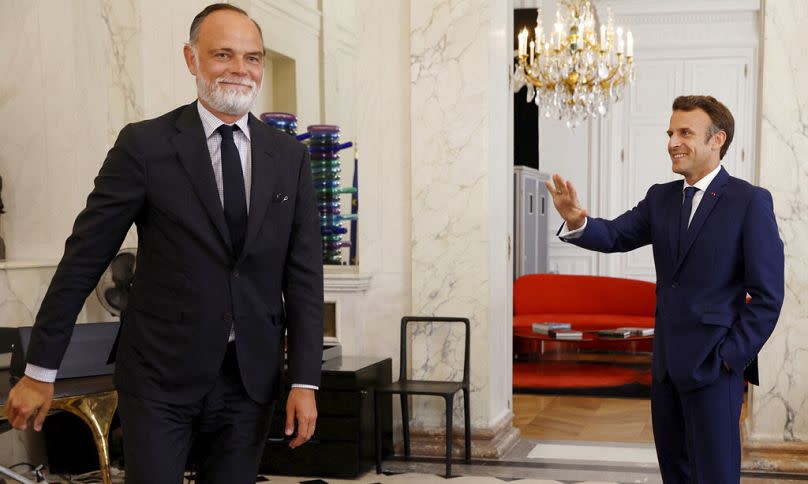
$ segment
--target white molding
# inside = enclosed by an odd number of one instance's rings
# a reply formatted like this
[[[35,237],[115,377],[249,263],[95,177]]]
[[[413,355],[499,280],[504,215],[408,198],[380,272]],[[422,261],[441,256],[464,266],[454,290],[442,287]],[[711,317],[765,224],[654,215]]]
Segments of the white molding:
[[[29,260],[12,260],[0,261],[0,270],[34,269],[37,268],[57,268],[59,261],[58,259]]]
[[[372,276],[371,274],[353,273],[339,273],[326,270],[324,276],[324,289],[326,293],[364,293],[369,289]]]
[[[693,14],[716,13],[749,12],[760,12],[760,0],[680,0],[673,2],[662,0],[599,0],[594,3],[599,15],[605,17],[607,8],[611,8],[615,15],[659,15],[672,14],[676,15],[684,13]]]
[[[672,13],[662,14],[638,14],[634,13],[626,14],[619,14],[615,15],[615,24],[619,26],[627,24],[632,25],[675,25],[680,26],[684,25],[717,24],[748,24],[754,22],[758,16],[758,12],[754,11],[728,12],[700,12],[693,13],[677,11]]]
[[[295,1],[283,0],[253,0],[253,7],[259,8],[281,20],[285,18],[294,22],[305,28],[319,38],[321,31],[321,21],[322,15],[320,11],[307,5]]]

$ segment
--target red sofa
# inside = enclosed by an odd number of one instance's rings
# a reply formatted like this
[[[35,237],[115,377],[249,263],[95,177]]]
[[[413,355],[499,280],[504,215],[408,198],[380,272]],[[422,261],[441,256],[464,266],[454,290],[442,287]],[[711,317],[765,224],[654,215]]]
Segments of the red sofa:
[[[513,322],[514,328],[530,328],[533,322],[569,322],[574,330],[589,330],[612,329],[619,327],[654,327],[655,299],[655,284],[643,281],[610,277],[552,274],[532,274],[519,277],[514,283]],[[610,341],[595,341],[580,344],[582,349],[607,349],[618,348]],[[652,341],[641,341],[637,349],[641,351],[652,351]],[[525,349],[514,346],[514,352],[521,352]]]

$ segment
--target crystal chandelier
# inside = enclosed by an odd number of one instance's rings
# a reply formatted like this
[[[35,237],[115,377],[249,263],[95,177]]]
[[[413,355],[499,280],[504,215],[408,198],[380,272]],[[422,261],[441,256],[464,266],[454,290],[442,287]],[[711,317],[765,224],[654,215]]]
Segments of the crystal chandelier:
[[[615,29],[612,14],[609,9],[607,24],[597,27],[591,2],[583,0],[558,0],[565,12],[557,11],[554,31],[546,35],[542,28],[542,8],[538,9],[537,22],[534,39],[530,39],[527,27],[518,34],[518,53],[512,79],[512,86],[515,93],[527,86],[527,102],[534,101],[546,118],[566,119],[567,126],[571,128],[590,118],[605,116],[611,103],[619,101],[626,85],[634,81],[635,77],[633,62],[633,36],[629,30],[623,39],[623,29],[619,27]]]

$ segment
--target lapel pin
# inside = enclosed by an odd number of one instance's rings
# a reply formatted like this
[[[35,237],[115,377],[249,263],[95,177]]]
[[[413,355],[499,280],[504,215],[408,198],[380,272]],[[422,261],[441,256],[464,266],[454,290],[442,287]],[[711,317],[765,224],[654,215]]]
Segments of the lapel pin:
[[[711,196],[715,197],[716,195],[716,193],[714,192],[710,192]]]
[[[275,200],[278,202],[284,202],[288,201],[289,198],[288,195],[287,195],[283,193],[276,193],[274,196]]]

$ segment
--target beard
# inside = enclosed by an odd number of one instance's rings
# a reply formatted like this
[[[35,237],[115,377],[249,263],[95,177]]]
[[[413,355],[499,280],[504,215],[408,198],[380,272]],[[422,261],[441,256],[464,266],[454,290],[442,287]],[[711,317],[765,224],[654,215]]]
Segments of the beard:
[[[249,112],[254,103],[260,88],[254,80],[238,76],[223,75],[213,80],[208,80],[200,73],[196,77],[196,81],[199,98],[204,101],[215,110],[225,114],[236,116],[242,116]],[[236,88],[225,87],[222,82],[240,84],[250,87],[249,92],[242,92]]]

